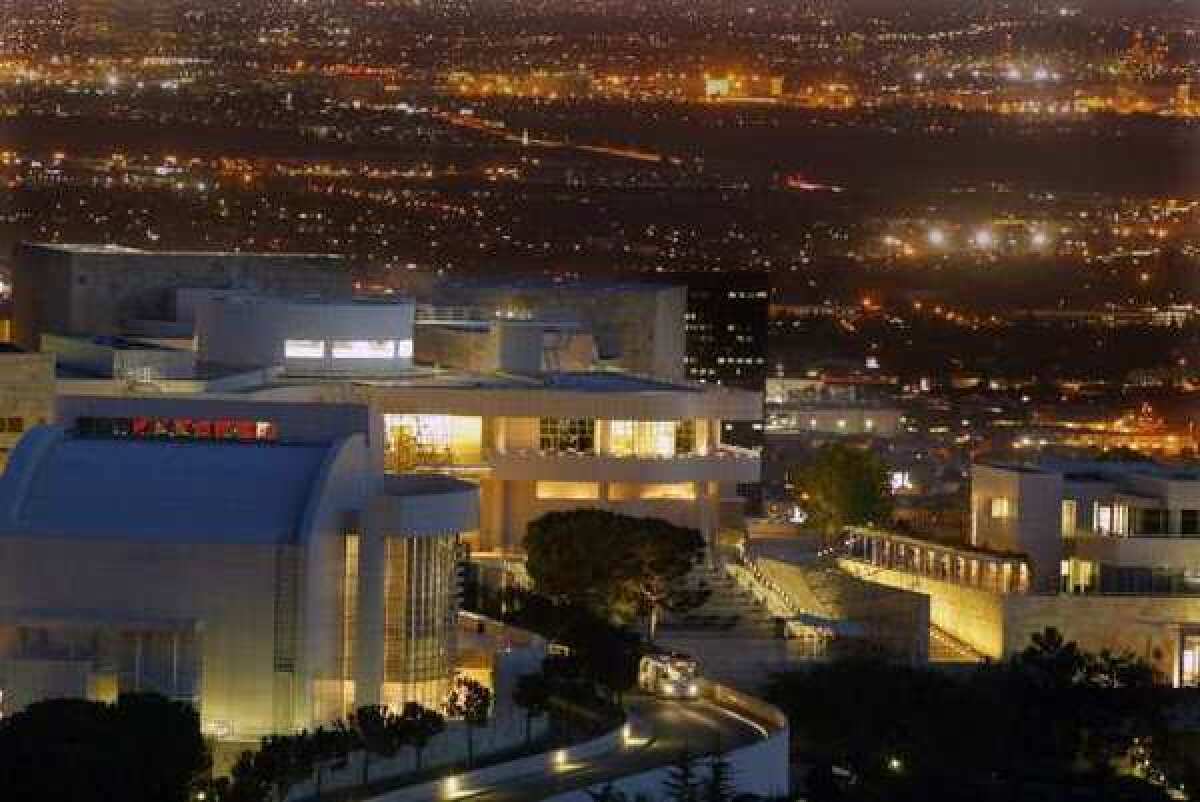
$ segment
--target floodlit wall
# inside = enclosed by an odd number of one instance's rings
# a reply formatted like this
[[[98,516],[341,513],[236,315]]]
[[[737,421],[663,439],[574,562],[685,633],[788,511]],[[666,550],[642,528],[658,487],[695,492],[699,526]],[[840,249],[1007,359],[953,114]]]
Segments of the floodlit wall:
[[[872,565],[854,560],[841,559],[838,566],[850,575],[880,585],[926,595],[929,599],[929,623],[965,643],[986,656],[998,659],[1004,656],[1005,640],[1005,602],[1008,597],[978,588]]]
[[[1046,593],[1057,592],[1059,583],[1059,568],[1063,553],[1061,530],[1061,503],[1063,496],[1063,481],[1061,475],[1018,469],[1001,468],[977,464],[972,466],[971,487],[971,543],[975,546],[1022,554],[1030,558],[1032,577],[1030,586],[1033,592]]]
[[[275,664],[276,578],[288,546],[207,543],[185,544],[0,537],[0,628],[20,626],[49,629],[92,628],[109,633],[101,638],[118,639],[139,632],[195,632],[199,642],[199,666],[179,665],[179,676],[198,674],[202,720],[206,731],[226,737],[257,738],[291,722],[276,721],[276,707],[288,701],[277,696]],[[21,661],[10,653],[0,660],[0,680],[6,689],[5,702],[7,711],[34,700],[30,694],[73,695],[78,688],[21,688],[10,685],[20,675]],[[112,663],[102,673],[129,671],[132,667]]]
[[[1040,595],[997,594],[985,590],[878,567],[851,560],[840,560],[842,569],[868,581],[926,594],[929,598],[931,623],[993,660],[1008,657],[1028,646],[1032,635],[1052,626],[1087,650],[1129,651],[1149,661],[1167,680],[1178,684],[1180,665],[1180,633],[1200,627],[1200,597],[1164,596]]]
[[[269,297],[232,294],[225,296],[216,295],[195,306],[197,354],[201,361],[247,368],[282,366],[288,374],[303,376],[395,375],[412,367],[414,306],[410,303],[330,302],[291,301]]]

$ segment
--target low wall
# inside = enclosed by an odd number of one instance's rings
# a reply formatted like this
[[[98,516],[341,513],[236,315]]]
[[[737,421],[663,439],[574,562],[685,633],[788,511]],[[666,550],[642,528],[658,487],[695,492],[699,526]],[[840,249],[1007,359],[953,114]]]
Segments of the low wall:
[[[624,727],[620,727],[595,739],[571,746],[546,752],[433,781],[407,787],[369,798],[364,802],[428,802],[432,800],[450,799],[470,795],[473,789],[492,786],[499,782],[528,776],[549,774],[573,763],[592,759],[616,750],[622,744]]]
[[[525,719],[523,715],[510,714],[492,720],[488,727],[475,730],[473,734],[474,755],[477,761],[485,759],[490,754],[514,749],[525,742]],[[422,760],[423,771],[466,761],[467,753],[467,739],[464,722],[448,721],[446,730],[433,738],[424,752]],[[369,780],[373,782],[393,778],[401,778],[416,771],[416,753],[412,748],[404,748],[394,757],[385,759],[375,755],[370,756],[368,768]],[[361,783],[363,752],[355,752],[350,758],[345,768],[338,770],[322,770],[322,794],[337,789],[356,787]],[[315,794],[315,780],[310,778],[292,786],[287,796],[288,800],[311,799]],[[535,720],[530,734],[536,739],[546,734],[549,726],[548,717],[542,716]]]
[[[1013,599],[1030,597],[1004,596],[984,590],[915,574],[883,568],[855,560],[842,558],[838,560],[839,567],[851,576],[884,586],[923,594],[929,597],[929,622],[987,657],[998,659],[1005,654],[1005,630],[1006,602]]]
[[[765,736],[762,740],[728,751],[724,756],[731,768],[732,782],[738,794],[752,794],[768,798],[784,797],[790,792],[789,761],[789,730],[786,716],[778,709],[758,699],[721,685],[713,684],[708,691],[713,702],[760,725]],[[671,766],[663,766],[611,781],[612,788],[632,797],[644,795],[652,799],[662,798],[664,783],[671,774]],[[594,798],[590,792],[598,792],[611,783],[607,782],[558,794],[541,802],[590,802]],[[701,759],[698,773],[702,779],[708,774],[707,759]]]
[[[871,582],[923,593],[929,596],[931,623],[988,657],[998,660],[1016,653],[1028,646],[1032,635],[1051,626],[1085,650],[1095,652],[1105,649],[1131,652],[1149,661],[1167,681],[1179,684],[1180,632],[1200,629],[1200,597],[1174,596],[1066,595],[1005,595],[845,559],[838,562],[846,572]]]

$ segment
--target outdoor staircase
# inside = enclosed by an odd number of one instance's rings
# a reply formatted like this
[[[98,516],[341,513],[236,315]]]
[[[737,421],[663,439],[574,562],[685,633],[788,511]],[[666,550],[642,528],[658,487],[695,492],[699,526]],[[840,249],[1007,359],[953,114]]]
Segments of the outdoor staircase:
[[[799,662],[812,659],[803,653],[800,642],[785,640],[777,634],[777,624],[769,612],[720,567],[697,569],[693,581],[706,583],[710,591],[709,599],[701,607],[683,614],[666,614],[659,627],[657,642],[662,647],[689,654],[698,660],[701,674],[707,678],[751,692],[760,690],[771,673],[795,667]]]

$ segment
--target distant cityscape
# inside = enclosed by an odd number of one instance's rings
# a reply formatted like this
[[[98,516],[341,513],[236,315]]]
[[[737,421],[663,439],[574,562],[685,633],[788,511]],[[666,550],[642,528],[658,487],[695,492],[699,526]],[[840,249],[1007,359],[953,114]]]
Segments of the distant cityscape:
[[[45,802],[395,802],[466,799],[635,802],[1193,799],[1200,784],[1200,545],[1200,8],[1186,0],[763,0],[588,0],[0,0],[0,799]]]

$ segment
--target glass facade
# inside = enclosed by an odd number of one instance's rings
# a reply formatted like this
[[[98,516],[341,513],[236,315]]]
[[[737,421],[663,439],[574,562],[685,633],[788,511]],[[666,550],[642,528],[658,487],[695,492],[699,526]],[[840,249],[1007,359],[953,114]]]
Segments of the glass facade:
[[[397,711],[409,700],[437,710],[445,700],[453,670],[457,597],[457,537],[452,535],[424,537],[387,537],[385,547],[384,679],[380,700]]]
[[[399,473],[418,467],[433,467],[457,465],[477,465],[483,461],[483,418],[471,416],[398,414],[383,416],[386,432],[387,466],[389,471]]]
[[[671,457],[676,455],[678,423],[674,421],[619,421],[615,420],[610,423],[608,451],[612,456],[655,457]]]
[[[539,447],[542,452],[553,453],[595,453],[595,420],[583,418],[540,418]]]

